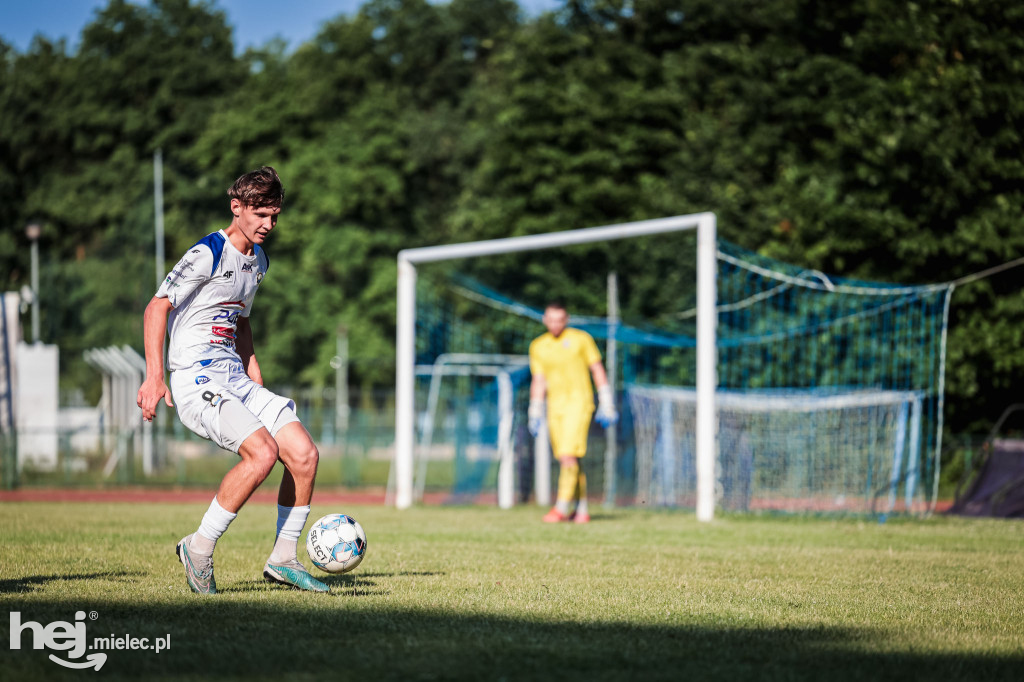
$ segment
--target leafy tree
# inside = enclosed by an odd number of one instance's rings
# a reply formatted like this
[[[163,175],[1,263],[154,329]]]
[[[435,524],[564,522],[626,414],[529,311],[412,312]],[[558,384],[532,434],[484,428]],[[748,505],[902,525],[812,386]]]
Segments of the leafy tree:
[[[8,227],[0,233],[0,275],[9,289],[27,282],[27,221],[42,223],[44,341],[61,343],[65,385],[85,385],[95,377],[79,360],[85,347],[128,342],[141,349],[141,311],[152,292],[152,152],[163,148],[168,259],[229,220],[224,192],[235,176],[262,164],[277,166],[289,192],[279,228],[267,245],[274,265],[254,319],[257,346],[270,382],[318,386],[330,381],[337,325],[349,328],[356,381],[375,386],[392,382],[396,257],[400,248],[541,232],[708,210],[716,211],[722,236],[753,250],[810,268],[863,279],[914,282],[946,281],[1017,257],[1024,251],[1021,137],[1024,95],[1024,10],[1008,0],[820,3],[809,0],[567,0],[559,10],[526,20],[511,0],[371,0],[357,14],[328,21],[316,37],[289,54],[278,41],[236,56],[224,15],[214,3],[156,0],[147,6],[111,0],[85,30],[77,53],[39,37],[23,55],[0,42],[0,199],[8,208]],[[521,291],[535,304],[558,292],[577,310],[601,312],[607,271],[631,273],[622,290],[625,315],[646,318],[689,307],[673,293],[693,275],[684,240],[647,240],[627,249],[606,245],[490,260],[467,267],[498,290]],[[982,427],[1009,401],[1024,369],[1024,304],[1013,271],[958,289],[952,298],[947,417],[954,431]]]

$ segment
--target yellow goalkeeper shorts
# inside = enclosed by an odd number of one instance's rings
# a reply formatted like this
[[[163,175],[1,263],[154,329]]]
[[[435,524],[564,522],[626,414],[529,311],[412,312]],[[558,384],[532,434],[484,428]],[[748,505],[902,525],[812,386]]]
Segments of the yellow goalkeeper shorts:
[[[588,436],[593,410],[589,409],[579,409],[570,411],[552,413],[548,415],[548,427],[552,453],[554,457],[568,456],[583,457],[586,453]]]

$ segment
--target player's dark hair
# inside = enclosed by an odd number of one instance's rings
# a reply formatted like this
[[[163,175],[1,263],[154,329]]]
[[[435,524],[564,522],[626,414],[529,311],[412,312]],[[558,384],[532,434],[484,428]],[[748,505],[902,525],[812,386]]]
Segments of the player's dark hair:
[[[567,307],[563,299],[552,299],[548,301],[545,307],[545,311],[550,308],[561,310],[567,312]]]
[[[238,199],[242,205],[252,208],[271,207],[280,208],[283,204],[285,192],[281,181],[275,169],[269,166],[264,166],[239,177],[229,189],[227,193],[231,199]]]

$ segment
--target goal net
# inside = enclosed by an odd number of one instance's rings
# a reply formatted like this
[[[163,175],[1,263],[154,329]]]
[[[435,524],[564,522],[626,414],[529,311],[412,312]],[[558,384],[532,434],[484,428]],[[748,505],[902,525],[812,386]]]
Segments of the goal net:
[[[548,501],[554,473],[525,429],[529,371],[493,358],[524,355],[532,339],[544,332],[540,317],[549,294],[570,298],[570,325],[590,333],[601,347],[611,371],[621,418],[612,438],[593,426],[583,464],[592,496],[609,505],[658,505],[701,509],[700,472],[712,469],[714,505],[721,509],[751,510],[920,512],[935,502],[942,428],[943,370],[949,287],[945,285],[906,286],[838,278],[761,256],[719,239],[716,243],[712,302],[716,399],[698,400],[698,242],[692,233],[671,241],[632,245],[632,238],[619,241],[606,260],[617,272],[622,301],[593,296],[593,286],[575,299],[534,285],[530,274],[534,256],[517,261],[518,280],[485,256],[438,269],[423,268],[415,281],[415,443],[416,499],[432,491],[457,500],[496,496],[502,470],[517,500]],[[556,270],[570,283],[572,272],[592,269],[593,252],[581,268],[580,254],[556,250],[536,259],[535,273]],[[713,403],[711,466],[701,463],[700,412]],[[454,354],[489,355],[473,369],[439,369],[439,361]],[[633,248],[640,258],[618,258]]]
[[[715,494],[720,508],[737,511],[768,510],[872,512],[899,510],[920,510],[921,440],[923,393],[906,391],[840,391],[811,389],[784,391],[758,390],[717,392],[719,446]],[[626,391],[636,427],[636,501],[652,506],[693,507],[696,499],[695,422],[696,393],[691,388],[631,386]]]
[[[718,247],[718,326],[719,446],[716,485],[721,505],[736,508],[814,509],[922,512],[935,502],[939,476],[946,331],[950,286],[944,285],[909,286],[843,279],[772,260],[720,240]],[[673,398],[679,409],[678,434],[687,421],[684,396]],[[657,447],[647,451],[657,458]],[[693,313],[680,310],[680,318]],[[749,478],[743,467],[753,468]]]
[[[528,358],[524,356],[482,353],[441,353],[429,364],[416,365],[417,402],[422,408],[419,414],[415,463],[414,498],[422,501],[429,490],[445,503],[495,502],[504,509],[515,504],[515,480],[526,480],[522,471],[518,477],[513,469],[523,463],[522,449],[526,446],[523,419],[516,417],[524,413],[523,403],[528,400]],[[388,491],[393,493],[394,487],[391,480]]]

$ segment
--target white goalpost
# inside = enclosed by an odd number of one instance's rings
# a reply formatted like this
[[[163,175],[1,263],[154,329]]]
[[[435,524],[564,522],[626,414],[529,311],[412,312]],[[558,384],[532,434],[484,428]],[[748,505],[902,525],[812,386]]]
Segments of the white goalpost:
[[[695,419],[697,518],[702,521],[712,520],[714,513],[716,441],[716,334],[717,312],[716,271],[717,267],[716,218],[712,212],[534,235],[401,250],[397,259],[398,276],[397,307],[395,453],[393,463],[396,508],[405,509],[413,505],[415,482],[415,366],[416,294],[417,264],[554,248],[693,230],[697,231],[697,271],[696,412]]]

